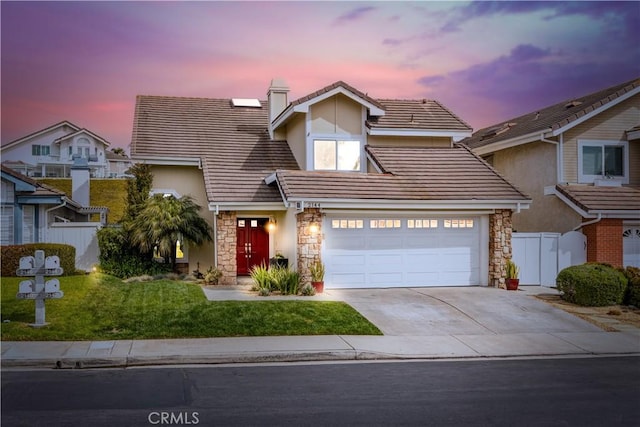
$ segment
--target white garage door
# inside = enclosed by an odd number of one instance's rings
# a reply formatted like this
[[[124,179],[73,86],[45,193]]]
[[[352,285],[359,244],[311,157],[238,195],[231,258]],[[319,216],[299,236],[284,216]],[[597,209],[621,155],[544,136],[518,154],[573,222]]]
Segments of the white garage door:
[[[486,271],[483,267],[483,255],[488,251],[480,248],[488,246],[488,219],[482,216],[390,216],[362,217],[330,214],[326,216],[324,227],[323,258],[326,266],[325,287],[332,288],[398,287],[475,285],[486,284],[481,278]]]
[[[640,268],[640,226],[627,226],[625,225],[623,233],[623,262],[624,266],[631,266]]]

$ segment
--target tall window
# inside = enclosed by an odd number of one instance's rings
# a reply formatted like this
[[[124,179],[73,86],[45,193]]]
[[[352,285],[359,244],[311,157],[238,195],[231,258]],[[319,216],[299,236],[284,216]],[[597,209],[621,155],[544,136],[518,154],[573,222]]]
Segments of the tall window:
[[[35,242],[35,212],[34,205],[23,205],[22,209],[23,213],[23,218],[22,225],[23,223],[22,238],[22,242],[23,244]]]
[[[313,141],[313,158],[315,170],[354,171],[359,171],[361,167],[361,143],[357,140],[335,140],[317,139]]]
[[[5,245],[14,244],[14,205],[13,207],[14,199],[14,186],[11,182],[1,181],[1,188],[0,199],[1,197],[0,222],[1,229],[0,234],[0,244]]]
[[[594,182],[594,179],[606,177],[621,179],[628,184],[628,143],[624,141],[620,142],[606,141],[579,141],[578,147],[579,177],[579,182],[586,183]]]

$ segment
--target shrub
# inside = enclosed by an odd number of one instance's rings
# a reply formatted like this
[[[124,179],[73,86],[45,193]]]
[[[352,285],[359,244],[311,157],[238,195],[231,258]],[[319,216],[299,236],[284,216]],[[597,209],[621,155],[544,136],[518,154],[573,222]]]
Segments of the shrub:
[[[311,284],[307,283],[301,289],[301,295],[304,296],[314,296],[316,293],[315,289]]]
[[[75,265],[76,249],[70,245],[54,243],[31,243],[33,244],[13,245],[1,246],[1,256],[2,262],[1,275],[5,277],[16,276],[16,271],[19,267],[19,261],[21,257],[29,256],[33,256],[36,250],[45,250],[45,257],[52,256],[58,256],[60,260],[60,266],[62,267],[64,276],[75,275],[76,271]]]
[[[132,250],[128,243],[126,233],[122,227],[104,227],[97,232],[98,243],[100,249],[99,262],[100,260],[99,271],[121,278],[125,278],[146,275],[159,275],[167,273],[171,269],[169,265],[156,262],[151,259],[143,257],[138,253]]]
[[[205,284],[210,285],[217,285],[219,281],[219,280],[222,276],[222,272],[220,269],[213,267],[209,267],[203,277]]]
[[[627,290],[626,288],[625,296],[623,301],[625,305],[632,305],[636,307],[640,308],[640,268],[628,266],[620,271],[624,274],[628,281]]]
[[[277,284],[280,291],[283,295],[297,295],[298,293],[301,280],[300,274],[296,271],[291,270],[290,268],[282,268],[274,270],[280,270]]]
[[[556,280],[556,284],[559,291],[562,292],[561,298],[569,302],[584,306],[602,306],[613,305],[622,303],[627,285],[627,279],[621,272],[608,265],[591,263],[566,268],[559,273]]]
[[[272,289],[272,278],[270,273],[265,265],[257,265],[251,268],[250,275],[254,282],[252,289],[258,291],[265,289],[270,292]]]

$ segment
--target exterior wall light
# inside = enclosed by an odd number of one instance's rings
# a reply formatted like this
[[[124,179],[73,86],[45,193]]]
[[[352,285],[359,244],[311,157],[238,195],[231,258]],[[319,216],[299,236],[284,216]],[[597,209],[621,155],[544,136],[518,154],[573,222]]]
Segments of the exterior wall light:
[[[309,231],[314,237],[319,231],[319,225],[316,223],[311,223],[309,226]]]
[[[275,231],[276,229],[276,221],[272,219],[270,219],[267,223],[266,227],[267,231],[267,232],[271,233]]]

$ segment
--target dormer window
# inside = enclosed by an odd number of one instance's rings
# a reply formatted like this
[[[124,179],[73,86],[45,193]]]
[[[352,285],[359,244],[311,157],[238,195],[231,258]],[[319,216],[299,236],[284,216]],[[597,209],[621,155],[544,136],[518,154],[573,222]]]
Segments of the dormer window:
[[[313,164],[314,170],[327,171],[361,171],[361,159],[362,145],[360,140],[341,140],[319,139],[313,139]]]

